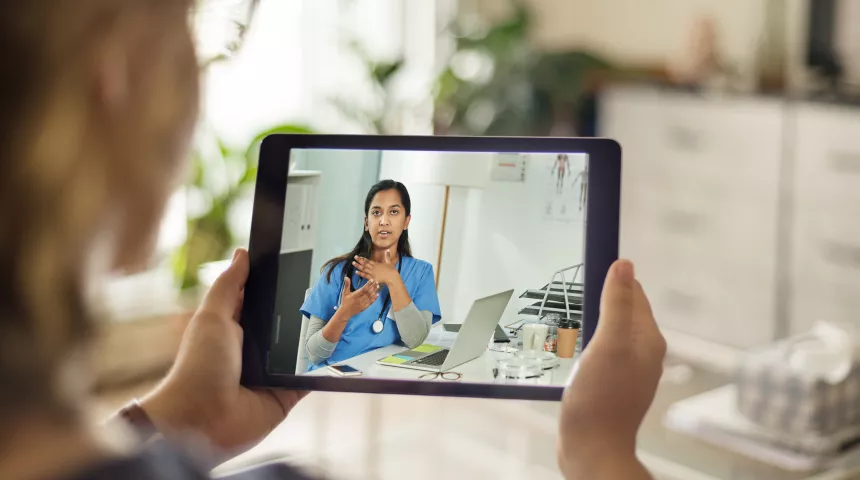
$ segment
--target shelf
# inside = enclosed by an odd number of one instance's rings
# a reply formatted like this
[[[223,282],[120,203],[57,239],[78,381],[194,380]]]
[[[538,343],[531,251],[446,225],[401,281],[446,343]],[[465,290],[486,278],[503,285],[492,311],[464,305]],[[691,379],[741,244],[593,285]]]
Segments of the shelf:
[[[580,283],[570,282],[566,282],[567,291],[570,293],[578,293],[582,294],[583,292],[584,285]],[[564,288],[562,286],[562,282],[556,282],[552,282],[552,286],[550,290],[553,291],[564,292]],[[544,290],[549,286],[545,285],[541,288]]]
[[[540,303],[536,303],[522,309],[518,313],[519,315],[538,316],[540,309]],[[543,309],[543,315],[552,314],[557,314],[564,318],[568,318],[567,313],[563,306],[560,308],[554,308],[546,305]],[[581,320],[582,316],[581,309],[576,309],[572,306],[569,318],[575,320]]]
[[[528,290],[521,294],[519,298],[526,299],[543,300],[547,290]],[[558,290],[558,293],[554,293],[555,291],[551,290],[549,294],[545,296],[548,302],[559,302],[564,304],[565,300],[565,296],[562,291]],[[568,300],[571,305],[576,304],[583,304],[583,297],[582,293],[570,292],[568,294]]]

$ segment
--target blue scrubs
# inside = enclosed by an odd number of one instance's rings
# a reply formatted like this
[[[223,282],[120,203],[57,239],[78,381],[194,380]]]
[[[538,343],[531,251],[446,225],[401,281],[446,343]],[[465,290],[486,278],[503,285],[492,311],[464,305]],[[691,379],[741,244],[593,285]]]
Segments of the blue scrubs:
[[[389,296],[387,287],[382,287],[375,303],[349,320],[335,349],[330,357],[322,364],[310,365],[309,371],[342,361],[382,347],[402,341],[396,324],[393,320],[393,308],[391,300],[383,316],[384,326],[383,332],[377,334],[372,331],[372,324],[381,316],[385,300]],[[433,325],[441,319],[441,315],[432,266],[428,262],[410,257],[402,257],[399,261],[400,275],[413,302],[419,311],[430,311],[433,315]],[[322,274],[299,311],[309,319],[312,315],[328,322],[332,318],[340,301],[340,297],[343,287],[345,262],[333,267],[330,283],[327,279],[327,270]],[[356,290],[368,282],[354,273],[351,280]]]

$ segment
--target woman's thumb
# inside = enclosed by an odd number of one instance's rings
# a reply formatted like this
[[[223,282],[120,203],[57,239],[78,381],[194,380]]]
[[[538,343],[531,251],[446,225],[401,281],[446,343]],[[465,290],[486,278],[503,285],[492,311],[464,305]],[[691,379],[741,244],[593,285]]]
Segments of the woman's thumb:
[[[601,308],[598,330],[614,329],[626,329],[630,327],[634,311],[636,291],[636,283],[633,263],[627,260],[617,260],[610,268],[605,281],[601,299]]]
[[[384,256],[386,263],[391,263],[391,254],[390,249],[385,251],[385,256]]]
[[[241,295],[248,277],[250,267],[249,262],[248,252],[240,248],[234,252],[232,263],[215,281],[207,293],[202,303],[202,307],[208,310],[217,312],[232,316],[241,300]]]

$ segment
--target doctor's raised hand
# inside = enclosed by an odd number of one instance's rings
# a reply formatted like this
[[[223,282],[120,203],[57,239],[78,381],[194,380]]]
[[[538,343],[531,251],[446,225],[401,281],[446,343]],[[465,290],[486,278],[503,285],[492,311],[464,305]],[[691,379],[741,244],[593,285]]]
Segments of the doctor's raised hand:
[[[379,285],[374,282],[368,282],[363,286],[355,291],[351,292],[351,281],[348,277],[344,279],[344,287],[341,296],[341,303],[338,311],[343,315],[339,318],[345,323],[352,317],[364,311],[377,300],[379,293]],[[335,317],[339,316],[335,313]]]
[[[353,262],[357,275],[367,280],[376,282],[381,285],[388,285],[402,280],[396,266],[396,261],[392,260],[391,250],[389,249],[384,252],[384,257],[383,262],[375,262],[364,257],[356,256]]]

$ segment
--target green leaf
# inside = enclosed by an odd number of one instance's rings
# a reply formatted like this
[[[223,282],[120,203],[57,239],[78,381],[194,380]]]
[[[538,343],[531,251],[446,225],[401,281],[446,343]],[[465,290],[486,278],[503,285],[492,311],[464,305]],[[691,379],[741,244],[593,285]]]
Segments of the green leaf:
[[[334,98],[329,101],[348,119],[353,121],[369,133],[376,134],[382,133],[374,126],[377,120],[379,115],[365,110],[341,98]]]
[[[190,186],[213,198],[208,210],[193,218],[189,218],[187,223],[188,233],[185,243],[174,251],[170,260],[175,279],[180,288],[184,290],[196,287],[199,283],[198,276],[200,266],[205,263],[223,259],[233,245],[234,237],[228,223],[228,211],[246,186],[253,183],[257,176],[257,160],[260,144],[264,138],[272,134],[310,134],[314,133],[310,128],[301,125],[285,124],[270,128],[257,134],[243,152],[232,148],[219,138],[206,138],[207,144],[198,144],[191,154]],[[215,192],[215,187],[206,176],[214,172],[218,174],[227,173],[229,182],[225,189],[218,188]],[[213,147],[204,150],[203,145]]]
[[[258,164],[258,160],[260,143],[268,136],[274,134],[312,134],[317,133],[308,127],[303,125],[289,124],[283,124],[285,125],[275,126],[257,134],[249,144],[245,152],[245,160],[246,168],[250,168]]]
[[[404,64],[404,60],[401,58],[391,62],[381,62],[372,64],[371,69],[371,76],[372,80],[386,90],[390,82],[402,68]]]

